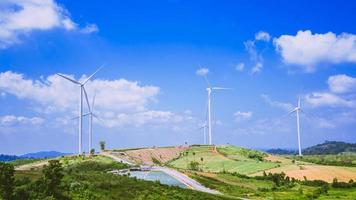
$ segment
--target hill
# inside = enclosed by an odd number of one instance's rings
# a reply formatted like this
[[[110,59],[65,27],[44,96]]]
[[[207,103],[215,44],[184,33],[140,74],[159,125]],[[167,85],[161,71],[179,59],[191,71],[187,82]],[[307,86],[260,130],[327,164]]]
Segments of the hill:
[[[14,155],[10,155],[0,154],[0,161],[5,162],[17,160],[22,158],[21,157]]]
[[[356,143],[350,143],[335,141],[325,141],[324,143],[309,147],[303,150],[303,154],[306,155],[318,155],[335,154],[339,154],[345,152],[356,152]]]
[[[41,152],[29,153],[19,156],[22,158],[52,158],[68,155],[69,155],[69,153],[65,153],[54,151],[39,151]]]
[[[272,149],[266,150],[267,153],[279,155],[292,155],[297,154],[297,151],[296,150],[292,150],[284,149],[276,148],[278,149]]]

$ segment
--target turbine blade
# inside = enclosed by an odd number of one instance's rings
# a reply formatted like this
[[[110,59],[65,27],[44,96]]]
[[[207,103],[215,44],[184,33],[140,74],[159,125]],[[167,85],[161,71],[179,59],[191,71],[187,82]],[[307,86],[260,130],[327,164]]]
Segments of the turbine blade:
[[[81,85],[78,81],[72,79],[64,75],[57,73],[57,75],[72,82],[76,84]]]
[[[86,113],[81,116],[83,117],[88,116],[90,113]],[[79,116],[78,116],[71,118],[71,120],[74,120],[79,118]]]
[[[296,108],[294,109],[287,114],[289,115],[297,111],[298,108]]]
[[[208,80],[206,75],[202,76],[204,77],[204,79],[206,82],[209,88],[211,88],[210,82]]]
[[[103,65],[101,66],[91,75],[83,82],[83,85],[85,85],[95,74],[103,68]]]
[[[232,88],[218,87],[212,87],[213,90],[232,90]]]
[[[85,89],[84,84],[82,87],[84,92],[87,105],[90,112],[91,112],[91,110],[88,98],[87,93]]]
[[[93,97],[91,110],[93,113],[95,101],[96,96],[96,92],[95,92]]]

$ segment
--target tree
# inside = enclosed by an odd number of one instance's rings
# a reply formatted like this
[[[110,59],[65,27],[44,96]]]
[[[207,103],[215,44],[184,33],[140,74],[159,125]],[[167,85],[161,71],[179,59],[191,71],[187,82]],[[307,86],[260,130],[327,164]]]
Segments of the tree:
[[[44,188],[47,195],[56,197],[60,195],[60,187],[61,181],[64,176],[63,172],[63,168],[59,160],[50,160],[49,163],[49,165],[44,167],[43,172],[43,180],[45,188]]]
[[[90,155],[94,155],[95,153],[95,149],[93,147],[90,151]]]
[[[204,164],[204,158],[202,157],[200,158],[202,165],[202,170],[203,172]]]
[[[101,151],[104,151],[105,149],[105,141],[100,141],[99,143]]]
[[[0,199],[7,200],[12,200],[13,193],[14,187],[14,166],[11,164],[0,162]]]

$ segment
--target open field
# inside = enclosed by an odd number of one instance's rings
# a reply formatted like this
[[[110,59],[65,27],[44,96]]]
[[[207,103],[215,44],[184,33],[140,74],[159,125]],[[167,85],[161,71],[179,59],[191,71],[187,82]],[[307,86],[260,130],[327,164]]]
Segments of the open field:
[[[122,158],[127,159],[134,162],[134,163],[142,165],[150,165],[162,163],[165,163],[175,158],[179,157],[179,154],[184,151],[188,149],[188,147],[162,147],[160,148],[146,148],[117,150],[110,152],[110,153]]]
[[[286,165],[276,168],[268,170],[266,170],[266,173],[279,173],[284,172],[287,176],[295,178],[300,180],[304,180],[304,176],[309,180],[323,180],[328,182],[332,182],[333,179],[336,178],[340,181],[344,181],[347,182],[351,179],[356,180],[356,168],[352,167],[329,166],[324,166],[312,164],[299,165],[293,164],[295,165],[291,164],[290,165]],[[262,172],[257,173],[251,174],[253,176],[258,175],[262,175]]]
[[[212,146],[193,146],[178,158],[169,163],[170,166],[181,169],[188,169],[191,162],[198,162],[199,166],[202,171],[211,172],[220,172],[224,171],[231,172],[237,172],[243,174],[248,174],[273,168],[280,165],[277,163],[266,161],[262,161],[248,157],[247,154],[238,153],[236,152],[241,152],[241,148],[236,148],[232,146],[221,146],[216,149]]]

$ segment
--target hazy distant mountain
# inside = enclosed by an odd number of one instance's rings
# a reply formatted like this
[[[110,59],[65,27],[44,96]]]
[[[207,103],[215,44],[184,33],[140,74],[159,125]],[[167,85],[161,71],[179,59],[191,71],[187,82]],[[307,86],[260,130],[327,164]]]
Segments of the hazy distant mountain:
[[[15,160],[19,159],[23,159],[21,157],[14,155],[8,155],[0,154],[0,161],[6,162]]]
[[[277,149],[272,149],[266,150],[267,153],[279,155],[292,155],[297,154],[297,151],[295,150],[285,149],[275,148]]]
[[[345,152],[356,152],[356,143],[350,143],[335,141],[325,141],[324,143],[309,147],[303,150],[303,154],[306,155],[314,155],[333,154],[337,154]]]
[[[39,151],[41,152],[30,153],[22,155],[19,157],[26,158],[51,158],[58,157],[66,155],[69,155],[69,153],[63,153],[55,151]]]
[[[65,153],[54,151],[39,151],[41,152],[29,153],[22,155],[18,156],[14,155],[10,155],[0,154],[0,161],[6,162],[21,159],[39,158],[53,158],[62,156],[71,154],[69,153]]]

